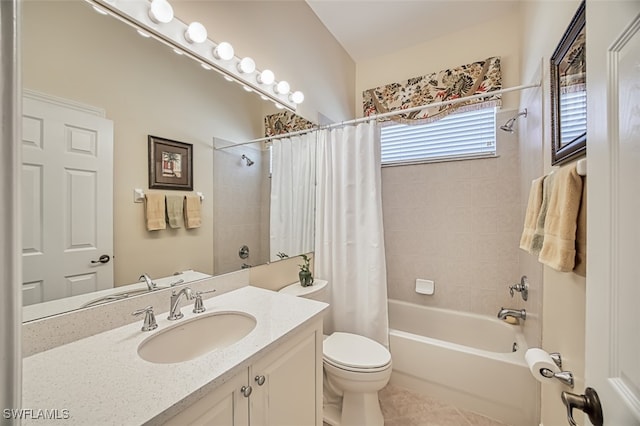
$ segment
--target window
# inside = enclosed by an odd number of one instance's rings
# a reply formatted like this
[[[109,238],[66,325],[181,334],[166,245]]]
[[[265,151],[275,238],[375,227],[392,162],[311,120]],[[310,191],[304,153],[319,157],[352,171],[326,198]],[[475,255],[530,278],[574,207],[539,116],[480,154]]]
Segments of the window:
[[[406,125],[402,124],[383,126],[381,132],[381,143],[382,165],[388,165],[469,158],[496,156],[496,108],[486,108],[456,114],[452,114],[432,123],[413,125]]]

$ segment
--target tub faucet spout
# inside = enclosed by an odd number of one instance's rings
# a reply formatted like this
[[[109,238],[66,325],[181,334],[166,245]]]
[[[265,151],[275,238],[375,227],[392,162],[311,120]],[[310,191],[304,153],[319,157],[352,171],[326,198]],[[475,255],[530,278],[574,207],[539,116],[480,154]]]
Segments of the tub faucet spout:
[[[506,308],[502,307],[499,311],[497,315],[498,319],[504,320],[507,316],[511,316],[515,318],[520,318],[518,319],[526,320],[526,313],[525,309],[518,310]]]

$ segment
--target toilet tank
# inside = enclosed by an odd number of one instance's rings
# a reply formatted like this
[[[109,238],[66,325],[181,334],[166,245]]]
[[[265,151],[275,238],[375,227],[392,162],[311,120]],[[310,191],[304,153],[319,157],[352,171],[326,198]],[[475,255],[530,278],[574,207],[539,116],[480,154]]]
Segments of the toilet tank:
[[[287,294],[292,296],[301,297],[318,301],[328,303],[328,281],[319,279],[315,279],[313,285],[304,287],[298,281],[279,290],[279,293]]]

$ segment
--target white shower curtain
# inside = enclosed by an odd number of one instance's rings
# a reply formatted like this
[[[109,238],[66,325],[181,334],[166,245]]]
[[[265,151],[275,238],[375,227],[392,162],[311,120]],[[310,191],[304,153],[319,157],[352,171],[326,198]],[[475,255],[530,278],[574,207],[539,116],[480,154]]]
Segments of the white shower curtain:
[[[329,280],[331,287],[331,308],[325,332],[342,331],[364,335],[388,347],[388,324],[386,270],[382,216],[379,130],[375,122],[371,122],[337,129],[320,131],[318,142],[316,236],[314,266],[315,277]]]
[[[272,147],[272,165],[270,219],[270,261],[279,260],[278,253],[283,253],[292,256],[313,251],[314,247],[315,188],[316,172],[316,132],[274,141]]]

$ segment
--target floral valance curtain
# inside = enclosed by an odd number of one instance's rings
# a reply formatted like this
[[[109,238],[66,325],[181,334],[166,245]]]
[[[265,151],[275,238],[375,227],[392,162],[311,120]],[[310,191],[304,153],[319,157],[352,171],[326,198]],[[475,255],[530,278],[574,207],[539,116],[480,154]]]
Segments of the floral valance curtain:
[[[498,106],[502,103],[500,94],[493,95],[489,93],[502,88],[500,61],[500,57],[490,57],[485,60],[390,84],[363,91],[363,112],[367,116],[406,109],[478,94],[487,93],[487,96],[463,102],[433,107],[426,107],[418,111],[398,115],[388,119],[405,123],[425,123],[437,120],[454,111],[459,112],[475,109]]]
[[[314,128],[315,126],[313,123],[298,115],[289,111],[285,111],[270,115],[265,117],[265,136],[267,137]]]

